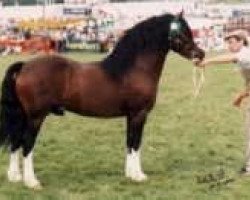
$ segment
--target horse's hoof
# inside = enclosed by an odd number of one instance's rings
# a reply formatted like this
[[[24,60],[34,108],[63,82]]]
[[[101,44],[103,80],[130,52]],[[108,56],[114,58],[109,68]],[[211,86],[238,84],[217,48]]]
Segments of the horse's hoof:
[[[41,184],[37,184],[39,185],[34,186],[32,189],[36,191],[41,191],[43,188]]]
[[[146,176],[148,175],[142,174],[139,175],[131,178],[131,179],[136,182],[142,182],[147,181],[148,177]]]
[[[18,172],[14,172],[8,171],[8,178],[9,182],[16,183],[23,181],[22,180],[22,175]]]
[[[27,187],[34,190],[38,191],[43,189],[43,188],[39,181],[37,180],[33,180],[35,181],[26,181],[24,182],[26,187]]]
[[[147,181],[148,178],[146,174],[142,173],[134,175],[130,176],[126,176],[129,178],[133,181],[136,182],[142,182]]]

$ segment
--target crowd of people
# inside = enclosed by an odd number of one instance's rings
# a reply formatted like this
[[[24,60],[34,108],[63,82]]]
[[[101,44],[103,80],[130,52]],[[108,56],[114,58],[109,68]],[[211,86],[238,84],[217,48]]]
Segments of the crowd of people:
[[[83,16],[77,20],[70,20],[73,22],[65,23],[66,19],[36,19],[38,20],[30,19],[29,22],[15,21],[14,23],[12,19],[6,24],[0,28],[0,48],[3,54],[5,55],[12,52],[19,52],[20,48],[16,45],[10,45],[10,40],[21,41],[27,40],[34,36],[38,36],[42,37],[49,38],[53,41],[54,46],[53,47],[56,52],[64,52],[68,50],[85,50],[83,49],[98,51],[108,51],[114,44],[118,37],[113,30],[114,24],[115,22],[113,16],[109,14],[102,11],[98,11],[100,12],[93,14],[89,11],[87,15]],[[52,27],[51,22],[54,22]]]
[[[9,22],[4,25],[0,24],[0,50],[4,56],[5,55],[14,52],[20,52],[22,48],[19,47],[8,40],[20,41],[24,41],[33,36],[38,36],[48,38],[50,38],[53,44],[53,50],[57,52],[64,52],[70,50],[88,50],[105,52],[103,51],[110,51],[125,30],[140,21],[148,17],[147,15],[143,16],[142,13],[134,14],[133,16],[120,13],[118,19],[111,11],[110,13],[101,9],[95,9],[89,6],[83,14],[74,19],[56,18],[30,19],[25,22],[11,19]],[[232,22],[229,20],[226,29],[222,24],[218,26],[212,24],[208,26],[205,22],[203,27],[198,27],[192,26],[195,40],[201,47],[207,51],[213,50],[218,51],[223,50],[224,48],[223,38],[227,31],[232,28],[244,28],[242,19],[239,23]],[[203,23],[201,18],[198,24]],[[70,12],[70,10],[66,10],[65,12]],[[250,29],[250,21],[249,23],[249,31]]]

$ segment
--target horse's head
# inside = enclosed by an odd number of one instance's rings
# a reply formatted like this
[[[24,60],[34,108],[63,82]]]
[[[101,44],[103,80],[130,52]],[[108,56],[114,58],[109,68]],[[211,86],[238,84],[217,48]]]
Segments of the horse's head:
[[[192,32],[188,24],[184,18],[183,17],[183,12],[181,12],[181,13],[174,17],[174,19],[170,22],[168,38],[170,46],[170,49],[188,59],[196,59],[201,60],[204,58],[205,54],[203,50],[198,47],[195,43],[193,39]]]

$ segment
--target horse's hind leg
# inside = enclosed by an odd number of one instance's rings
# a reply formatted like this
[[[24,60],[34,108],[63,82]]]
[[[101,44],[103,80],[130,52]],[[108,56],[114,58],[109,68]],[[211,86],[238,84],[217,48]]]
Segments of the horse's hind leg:
[[[10,162],[8,170],[8,180],[11,182],[20,182],[22,179],[21,171],[20,171],[19,154],[19,150],[17,149],[13,151],[11,151],[10,158]]]
[[[35,189],[41,189],[41,187],[40,183],[36,177],[34,170],[33,161],[33,150],[38,133],[41,125],[44,119],[42,116],[41,118],[31,119],[33,120],[28,120],[28,127],[24,134],[23,141],[23,154],[24,158],[23,163],[23,177],[24,183],[27,187]]]
[[[20,168],[19,151],[19,150],[21,146],[22,140],[21,141],[22,130],[19,130],[15,133],[17,134],[12,134],[10,140],[10,161],[8,171],[7,170],[8,180],[11,182],[18,182],[22,181],[22,176]]]

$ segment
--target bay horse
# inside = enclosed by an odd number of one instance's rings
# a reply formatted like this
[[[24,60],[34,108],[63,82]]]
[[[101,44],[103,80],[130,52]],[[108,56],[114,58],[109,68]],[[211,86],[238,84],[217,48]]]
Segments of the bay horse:
[[[127,31],[119,41],[111,53],[102,60],[97,62],[83,63],[57,55],[47,55],[39,56],[28,61],[15,63],[8,68],[2,83],[0,143],[10,148],[10,163],[7,174],[10,182],[17,182],[23,180],[26,187],[37,189],[41,188],[40,182],[35,175],[33,167],[33,150],[40,127],[48,114],[63,115],[65,110],[84,116],[109,118],[116,117],[126,117],[127,121],[127,153],[125,165],[125,176],[135,181],[143,181],[147,179],[141,167],[140,150],[143,128],[149,113],[155,104],[159,81],[167,53],[171,50],[190,60],[195,59],[203,60],[205,53],[194,42],[190,27],[182,15],[165,14],[153,17],[139,23]],[[19,168],[19,151],[22,147],[23,159],[23,175]]]

